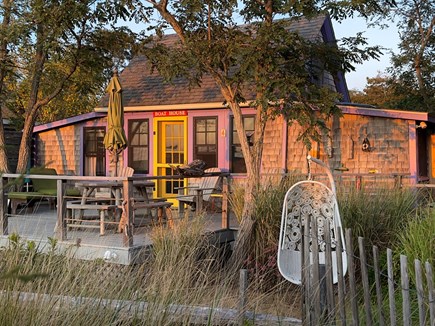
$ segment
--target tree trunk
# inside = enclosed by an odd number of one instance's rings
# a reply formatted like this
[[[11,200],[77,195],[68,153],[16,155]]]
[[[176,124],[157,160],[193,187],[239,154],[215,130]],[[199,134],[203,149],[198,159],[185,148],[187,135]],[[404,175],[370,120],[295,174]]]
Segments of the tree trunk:
[[[245,191],[244,196],[244,205],[238,235],[234,247],[234,251],[230,260],[230,266],[236,270],[242,267],[252,246],[252,239],[254,231],[255,221],[255,199],[260,187],[260,176],[262,159],[263,147],[264,133],[266,122],[263,109],[260,105],[256,111],[255,130],[252,148],[250,148],[243,128],[243,134],[238,133],[242,146],[242,151],[244,156],[247,169],[247,174],[246,183],[244,186]],[[242,141],[242,136],[244,136],[245,144]],[[240,127],[236,126],[238,132]],[[236,121],[236,115],[234,117]]]
[[[29,164],[31,148],[33,128],[37,118],[38,112],[42,104],[38,102],[38,95],[40,83],[45,62],[46,52],[45,52],[43,43],[44,37],[44,27],[43,23],[38,23],[36,31],[36,45],[33,75],[29,99],[26,109],[26,113],[22,137],[20,145],[19,154],[16,173],[25,173]]]
[[[7,36],[4,36],[0,41],[0,105],[0,172],[10,172],[9,169],[8,160],[5,141],[3,119],[3,114],[1,108],[5,107],[4,106],[2,93],[3,93],[4,80],[6,75],[7,47],[8,43]],[[2,29],[4,31],[8,30],[10,21],[11,0],[4,0],[3,3],[4,10],[3,14]],[[6,33],[2,34],[6,35]]]

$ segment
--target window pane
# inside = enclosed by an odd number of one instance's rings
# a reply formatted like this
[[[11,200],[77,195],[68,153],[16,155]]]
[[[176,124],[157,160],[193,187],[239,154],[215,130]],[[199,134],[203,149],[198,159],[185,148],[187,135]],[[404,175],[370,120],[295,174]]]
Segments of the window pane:
[[[205,135],[204,133],[200,133],[196,135],[196,143],[199,144],[205,144]]]
[[[205,120],[201,119],[197,119],[196,127],[196,131],[199,132],[204,132],[206,131],[205,126]]]
[[[240,140],[237,134],[236,129],[234,125],[234,119],[230,123],[232,130],[232,138],[231,142],[232,142],[230,157],[231,157],[231,172],[236,173],[246,173],[246,166],[240,144]],[[250,132],[254,131],[255,123],[255,116],[244,116],[243,119],[244,128],[246,132]]]
[[[254,124],[255,120],[254,117],[247,117],[245,118],[244,119],[244,127],[246,131],[253,131],[254,129]]]
[[[216,144],[216,137],[215,133],[208,133],[207,136],[207,144],[214,144],[212,145]]]
[[[130,146],[132,146],[139,145],[140,143],[140,135],[138,134],[134,134],[130,136]]]
[[[197,149],[198,153],[206,153],[208,149],[208,147],[206,146],[198,146]]]
[[[207,130],[208,132],[212,132],[216,131],[217,127],[217,123],[216,119],[207,119]]]

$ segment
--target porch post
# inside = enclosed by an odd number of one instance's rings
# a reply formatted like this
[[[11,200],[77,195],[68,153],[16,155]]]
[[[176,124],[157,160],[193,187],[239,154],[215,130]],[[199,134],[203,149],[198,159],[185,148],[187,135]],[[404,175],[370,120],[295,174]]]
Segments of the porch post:
[[[58,179],[57,182],[57,213],[56,234],[57,238],[62,241],[66,240],[67,234],[66,236],[66,232],[67,228],[65,219],[66,211],[66,206],[63,199],[65,190],[65,184],[64,184],[62,179]]]
[[[229,223],[228,204],[229,183],[228,181],[229,175],[227,174],[222,177],[222,183],[223,181],[222,188],[222,228],[225,229],[229,229],[230,227]]]
[[[3,177],[1,177],[0,186],[0,229],[1,235],[7,235],[8,233],[8,224],[7,205],[7,201],[5,191],[5,186],[7,183],[7,179]]]
[[[123,210],[122,214],[125,214],[125,224],[123,236],[123,245],[127,247],[133,246],[133,210],[132,206],[133,190],[133,182],[130,178],[126,178],[123,182]]]

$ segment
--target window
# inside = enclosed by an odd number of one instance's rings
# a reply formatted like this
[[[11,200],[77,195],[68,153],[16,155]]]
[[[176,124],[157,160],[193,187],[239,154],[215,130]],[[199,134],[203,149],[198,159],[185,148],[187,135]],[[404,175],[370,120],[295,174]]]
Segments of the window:
[[[206,168],[217,167],[218,161],[217,134],[217,117],[203,117],[199,118],[194,118],[194,147],[193,158],[203,160],[206,164]]]
[[[149,173],[149,123],[148,119],[144,120],[129,120],[128,125],[128,137],[129,141],[128,148],[128,165],[134,169],[136,173]]]
[[[103,143],[105,134],[105,127],[84,127],[84,175],[97,176],[106,176],[106,150]]]
[[[234,125],[234,117],[231,120],[231,151],[230,155],[231,159],[231,173],[246,173],[246,167],[237,131]],[[254,130],[255,122],[255,116],[243,116],[243,123],[245,130],[246,134],[253,134]]]

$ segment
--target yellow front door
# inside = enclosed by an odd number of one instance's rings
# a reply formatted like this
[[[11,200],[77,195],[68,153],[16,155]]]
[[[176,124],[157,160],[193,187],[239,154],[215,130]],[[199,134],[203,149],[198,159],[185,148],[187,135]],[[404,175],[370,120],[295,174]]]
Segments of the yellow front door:
[[[175,120],[172,118],[167,118],[155,119],[154,124],[154,129],[157,132],[155,136],[157,141],[154,153],[154,174],[160,176],[171,175],[175,174],[174,168],[179,165],[187,163],[187,118],[186,117]],[[183,186],[183,180],[173,179],[167,180],[159,180],[157,183],[157,196],[160,197],[170,198],[175,196],[178,192],[175,188]]]

